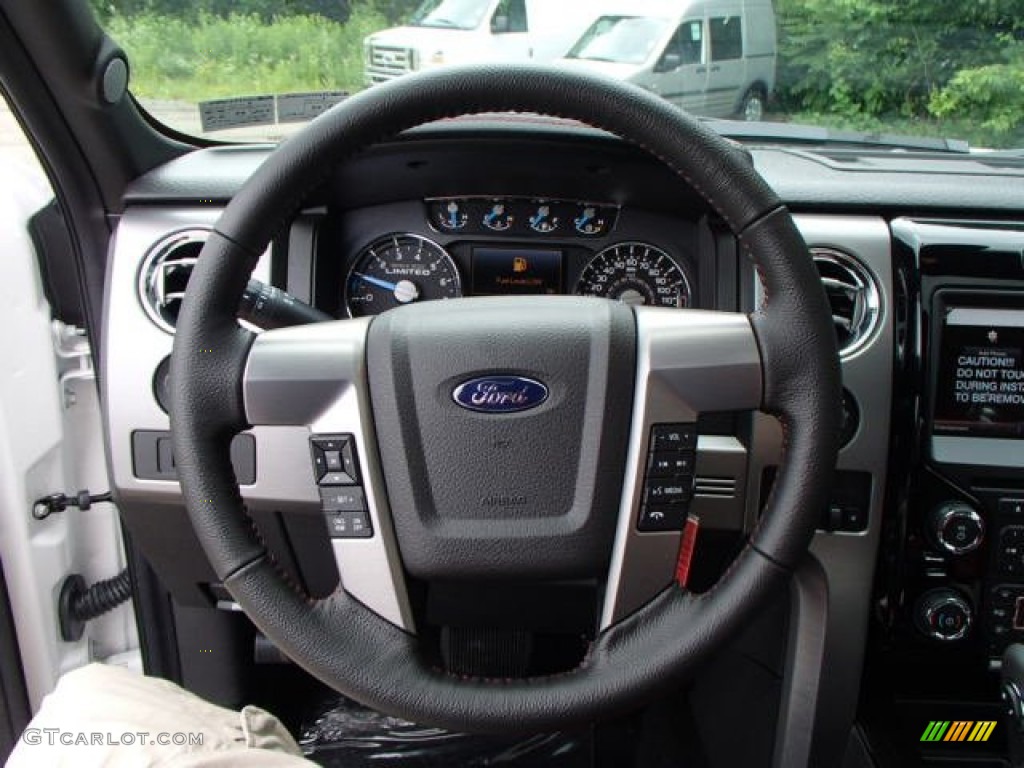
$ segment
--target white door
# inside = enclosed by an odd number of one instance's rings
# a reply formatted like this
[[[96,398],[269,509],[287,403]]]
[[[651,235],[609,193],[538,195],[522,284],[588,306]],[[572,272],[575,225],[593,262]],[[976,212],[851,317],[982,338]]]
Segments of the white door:
[[[708,69],[706,62],[705,26],[703,19],[692,19],[681,22],[654,67],[650,78],[651,90],[683,109],[694,114],[703,114],[705,110],[705,92],[707,87]]]
[[[741,15],[737,12],[731,15],[711,15],[708,20],[708,31],[710,59],[705,106],[705,114],[716,117],[732,117],[742,96],[741,90],[745,84],[746,62],[743,56],[743,35]]]
[[[492,60],[517,61],[524,61],[534,57],[530,37],[529,20],[527,15],[526,0],[500,0],[491,17],[490,24],[493,48],[488,58]]]

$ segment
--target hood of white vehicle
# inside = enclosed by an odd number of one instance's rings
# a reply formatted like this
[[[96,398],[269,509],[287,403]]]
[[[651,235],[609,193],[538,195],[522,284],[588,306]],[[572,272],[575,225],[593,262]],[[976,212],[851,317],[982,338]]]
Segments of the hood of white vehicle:
[[[428,54],[437,49],[443,49],[447,50],[455,47],[465,45],[476,30],[467,30],[427,27],[396,27],[373,33],[366,38],[366,44],[373,45],[415,49]]]
[[[557,66],[573,70],[586,71],[607,76],[619,80],[628,80],[643,69],[640,65],[614,62],[572,58],[561,58],[556,61]]]

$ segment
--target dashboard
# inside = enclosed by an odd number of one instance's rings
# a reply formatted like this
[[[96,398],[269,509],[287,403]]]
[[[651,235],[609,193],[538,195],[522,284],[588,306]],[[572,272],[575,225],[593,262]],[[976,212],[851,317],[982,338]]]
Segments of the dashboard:
[[[548,295],[583,295],[624,301],[631,304],[683,308],[694,304],[694,245],[686,235],[673,231],[670,219],[603,202],[493,197],[436,199],[350,214],[342,226],[332,229],[333,243],[318,249],[318,275],[329,281],[337,280],[331,269],[341,266],[341,288],[336,315],[354,317],[376,314],[412,301],[477,296]],[[398,230],[382,233],[374,224],[383,218]]]
[[[989,157],[880,152],[857,147],[737,147],[789,206],[818,266],[840,340],[844,391],[844,426],[832,498],[822,511],[807,570],[797,574],[784,617],[758,636],[792,639],[768,664],[778,678],[774,703],[790,722],[778,734],[817,731],[825,741],[844,739],[858,706],[857,690],[876,704],[863,721],[877,731],[914,730],[919,720],[962,719],[966,701],[977,719],[999,712],[997,668],[1005,646],[1024,632],[1024,165]],[[751,312],[763,299],[752,267],[725,226],[693,190],[646,155],[598,131],[555,123],[513,129],[480,121],[419,129],[349,160],[304,202],[263,255],[257,277],[336,318],[373,316],[405,303],[468,296],[583,295],[641,305]],[[108,450],[126,524],[182,610],[230,604],[194,540],[176,483],[165,408],[159,403],[173,337],[173,318],[198,247],[228,200],[270,151],[263,146],[195,151],[143,177],[130,189],[110,258],[103,354]],[[309,443],[308,429],[258,427],[232,452],[246,505],[285,569],[313,594],[327,594],[339,581],[371,607],[378,590],[358,574],[346,573],[343,550],[366,542],[327,543],[309,454],[287,448]],[[765,413],[706,413],[698,423],[691,509],[708,533],[700,548],[707,585],[756,523],[784,448],[780,425]],[[617,617],[636,609],[671,580],[679,539],[653,533],[636,537],[648,556],[644,573],[623,574]],[[822,686],[817,698],[805,696],[809,678]]]

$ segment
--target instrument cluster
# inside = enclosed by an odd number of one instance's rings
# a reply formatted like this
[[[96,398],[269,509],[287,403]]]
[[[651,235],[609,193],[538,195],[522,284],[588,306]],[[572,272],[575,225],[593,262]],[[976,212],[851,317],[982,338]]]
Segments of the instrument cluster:
[[[621,211],[613,204],[529,198],[462,197],[424,200],[425,233],[395,232],[380,235],[360,247],[348,264],[340,296],[342,311],[353,317],[377,314],[411,302],[449,299],[463,296],[576,294],[622,301],[630,304],[683,308],[693,305],[692,281],[687,260],[657,245],[631,237],[616,239],[616,227]]]

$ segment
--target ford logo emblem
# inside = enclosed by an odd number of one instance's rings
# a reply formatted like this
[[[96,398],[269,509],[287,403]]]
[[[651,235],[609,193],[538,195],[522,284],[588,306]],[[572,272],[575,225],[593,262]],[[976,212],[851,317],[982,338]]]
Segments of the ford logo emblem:
[[[475,378],[465,381],[453,390],[452,397],[458,405],[469,410],[485,413],[513,413],[528,410],[539,406],[547,399],[549,392],[547,386],[536,380],[516,375],[501,375]]]

